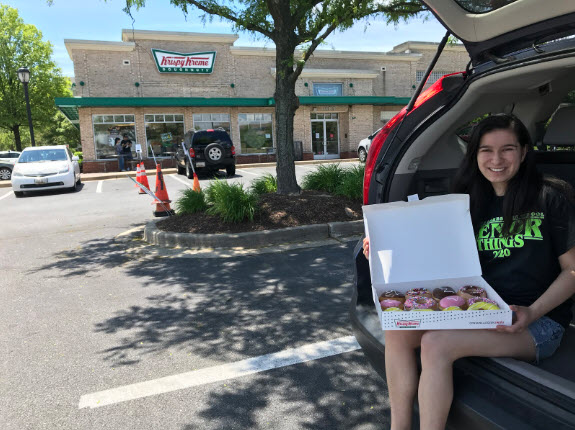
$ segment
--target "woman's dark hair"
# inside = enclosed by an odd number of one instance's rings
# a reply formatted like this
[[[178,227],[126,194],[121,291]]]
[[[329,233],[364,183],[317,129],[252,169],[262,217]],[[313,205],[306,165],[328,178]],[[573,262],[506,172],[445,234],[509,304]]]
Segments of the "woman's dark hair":
[[[119,141],[120,140],[122,140],[118,137],[115,138],[115,143]]]
[[[503,201],[503,227],[502,232],[505,237],[521,229],[521,221],[513,223],[513,216],[522,215],[537,208],[544,182],[542,176],[535,167],[532,151],[532,142],[528,131],[524,124],[515,116],[511,114],[495,114],[485,118],[474,127],[464,159],[455,177],[452,189],[454,193],[466,193],[470,195],[470,206],[473,225],[478,228],[478,222],[484,218],[485,212],[495,197],[495,193],[491,184],[480,172],[477,161],[477,155],[482,137],[487,133],[498,130],[508,130],[514,133],[522,149],[526,149],[527,153],[517,173],[508,183]]]

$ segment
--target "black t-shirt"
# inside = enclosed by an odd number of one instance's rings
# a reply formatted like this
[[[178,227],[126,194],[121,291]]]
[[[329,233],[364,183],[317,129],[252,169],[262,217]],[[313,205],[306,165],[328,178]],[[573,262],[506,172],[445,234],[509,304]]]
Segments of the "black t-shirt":
[[[122,153],[125,154],[131,154],[131,147],[132,141],[129,139],[125,138],[125,139],[121,141],[122,149]]]
[[[502,215],[503,197],[495,197],[476,233],[476,237],[483,277],[497,292],[507,304],[529,306],[541,296],[561,272],[558,257],[575,246],[575,210],[563,194],[547,186],[537,209],[521,216],[525,221],[524,226],[517,233],[503,237],[501,230],[503,224]],[[546,315],[566,328],[570,324],[572,299],[569,299]]]

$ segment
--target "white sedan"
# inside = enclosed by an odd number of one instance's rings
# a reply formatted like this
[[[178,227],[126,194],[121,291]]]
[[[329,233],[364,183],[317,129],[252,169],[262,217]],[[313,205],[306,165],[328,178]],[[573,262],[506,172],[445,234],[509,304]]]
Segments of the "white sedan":
[[[25,148],[14,167],[11,178],[12,187],[16,197],[22,197],[25,191],[51,190],[54,189],[68,189],[74,191],[78,191],[81,183],[79,165],[77,156],[73,156],[68,148],[62,144],[57,146],[49,146],[31,147]]]

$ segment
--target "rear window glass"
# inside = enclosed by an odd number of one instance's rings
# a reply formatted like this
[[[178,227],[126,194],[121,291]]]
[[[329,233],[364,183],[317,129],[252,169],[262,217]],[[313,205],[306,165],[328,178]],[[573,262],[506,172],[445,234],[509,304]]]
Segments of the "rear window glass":
[[[226,132],[220,131],[216,131],[212,132],[199,132],[195,133],[193,140],[193,145],[206,145],[210,144],[214,142],[230,142],[229,136]]]
[[[20,158],[19,162],[22,163],[36,162],[53,161],[63,161],[67,160],[67,155],[65,149],[47,149],[45,150],[35,150],[27,151],[23,152]]]
[[[518,0],[455,0],[462,8],[470,12],[475,13],[486,13],[500,8],[509,4],[513,3]]]

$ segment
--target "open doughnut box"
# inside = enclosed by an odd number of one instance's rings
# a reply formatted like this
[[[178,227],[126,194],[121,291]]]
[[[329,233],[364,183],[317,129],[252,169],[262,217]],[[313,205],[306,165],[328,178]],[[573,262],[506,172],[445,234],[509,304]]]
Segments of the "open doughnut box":
[[[451,194],[442,196],[429,197],[422,200],[369,205],[363,207],[365,231],[370,240],[369,260],[374,302],[383,330],[416,329],[477,329],[494,328],[498,325],[511,325],[512,313],[509,307],[482,277],[469,208],[469,196],[465,194]],[[427,288],[430,292],[439,287],[448,286],[457,291],[465,285],[475,285],[485,289],[489,298],[497,302],[500,310],[434,311],[430,312],[412,311],[382,311],[378,298],[385,291],[394,290],[404,293],[413,288]]]

